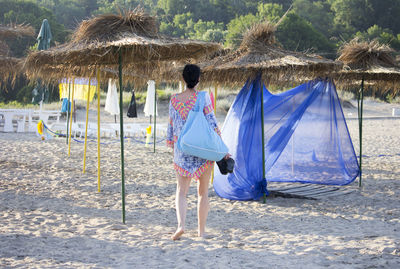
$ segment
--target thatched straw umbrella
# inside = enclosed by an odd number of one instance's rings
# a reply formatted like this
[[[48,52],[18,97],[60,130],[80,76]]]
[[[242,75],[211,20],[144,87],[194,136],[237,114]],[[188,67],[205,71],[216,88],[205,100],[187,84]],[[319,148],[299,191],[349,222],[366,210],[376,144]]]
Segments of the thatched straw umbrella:
[[[21,70],[23,64],[23,60],[13,57],[0,56],[0,84],[4,81],[8,79],[12,79],[14,82],[14,80],[17,75]]]
[[[236,85],[241,84],[248,79],[252,79],[261,73],[264,79],[268,84],[281,85],[288,85],[294,82],[304,81],[321,76],[329,76],[332,72],[341,68],[342,64],[331,60],[325,59],[319,56],[311,55],[295,52],[285,50],[278,45],[275,38],[276,25],[267,22],[254,25],[244,36],[243,40],[238,50],[198,64],[202,69],[202,83],[215,83],[225,85]],[[180,75],[179,68],[175,71],[170,71],[166,77],[171,77],[178,78]]]
[[[400,88],[400,69],[395,60],[394,56],[392,55],[393,51],[389,46],[381,44],[376,40],[369,42],[361,42],[357,39],[353,39],[353,40],[343,45],[339,50],[340,54],[338,60],[342,61],[345,65],[343,69],[335,75],[336,80],[342,85],[350,84],[354,84],[354,82],[361,81],[361,86],[358,96],[359,139],[360,147],[360,175],[359,186],[361,186],[362,174],[362,129],[363,109],[364,83],[369,82],[382,91],[388,87],[397,92]]]
[[[335,77],[339,84],[353,84],[355,82],[364,80],[374,84],[375,86],[384,88],[386,87],[390,87],[394,90],[398,91],[400,87],[400,69],[393,55],[394,50],[387,45],[381,44],[376,40],[369,42],[361,42],[357,39],[353,39],[341,47],[339,51],[340,55],[338,60],[343,62],[345,64],[342,70],[335,75]]]
[[[156,62],[163,61],[184,60],[192,58],[196,59],[219,48],[218,44],[199,41],[192,41],[166,37],[159,34],[155,18],[146,14],[141,10],[136,9],[132,12],[127,12],[123,15],[102,15],[83,22],[72,36],[71,42],[45,51],[32,52],[28,57],[25,66],[30,77],[40,76],[44,79],[54,78],[58,75],[54,73],[50,75],[46,71],[49,67],[53,67],[64,76],[69,76],[75,73],[74,68],[78,67],[83,75],[93,76],[98,68],[118,68],[120,91],[120,129],[121,151],[122,191],[122,217],[125,224],[124,152],[124,148],[122,96],[122,67],[136,71],[141,71],[140,75],[150,75],[160,67]],[[98,182],[100,177],[100,169],[98,169]],[[100,128],[98,125],[98,133]]]
[[[9,26],[0,25],[0,39],[15,38],[25,36],[34,36],[35,32],[33,27],[26,25],[21,24],[19,25],[7,25]]]
[[[21,71],[23,60],[9,56],[10,51],[8,45],[2,40],[9,39],[13,39],[18,38],[24,36],[34,36],[35,33],[33,27],[26,25],[10,25],[6,26],[0,25],[0,84],[1,82],[10,78],[14,80],[17,75]]]
[[[150,73],[158,67],[153,65],[155,61],[173,61],[178,60],[195,59],[199,58],[205,54],[210,53],[218,49],[219,45],[212,43],[200,41],[185,40],[163,36],[159,34],[156,19],[137,9],[132,12],[127,12],[123,15],[101,15],[81,23],[76,32],[73,34],[71,42],[45,51],[34,52],[29,55],[25,64],[27,70],[30,76],[42,76],[44,80],[49,76],[41,71],[46,65],[53,66],[59,65],[64,67],[64,76],[68,75],[71,67],[80,66],[85,73],[91,73],[84,67],[91,66],[117,66],[119,63],[118,58],[120,53],[123,60],[124,68],[129,68],[139,63],[151,63],[147,69]]]

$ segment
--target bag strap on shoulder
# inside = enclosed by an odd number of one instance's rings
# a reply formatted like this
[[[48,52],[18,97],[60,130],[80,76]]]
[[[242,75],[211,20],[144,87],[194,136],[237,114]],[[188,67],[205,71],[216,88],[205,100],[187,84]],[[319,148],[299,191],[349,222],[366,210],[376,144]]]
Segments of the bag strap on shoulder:
[[[203,111],[205,103],[205,93],[207,92],[203,91],[199,91],[198,94],[197,101],[196,99],[197,107],[198,111]]]

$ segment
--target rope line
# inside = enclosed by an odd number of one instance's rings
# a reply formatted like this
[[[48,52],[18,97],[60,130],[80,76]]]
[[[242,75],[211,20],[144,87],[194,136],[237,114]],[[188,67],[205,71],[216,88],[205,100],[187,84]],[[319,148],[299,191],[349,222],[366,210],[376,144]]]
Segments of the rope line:
[[[56,136],[61,137],[65,137],[66,135],[56,132],[53,131],[49,128],[43,123],[44,128]],[[133,137],[124,137],[124,139],[129,139],[137,143],[141,144],[145,144],[147,143],[146,142],[139,140]],[[99,144],[106,145],[118,143],[121,141],[118,139],[113,139],[113,141],[107,142],[102,142]],[[73,137],[71,137],[75,142],[80,143],[84,143],[84,140],[80,140]],[[167,139],[165,138],[163,138],[156,141],[157,144],[161,143]],[[92,139],[88,139],[88,142],[91,143],[97,143],[97,140]],[[154,142],[150,142],[146,144],[149,144],[150,145],[154,144]]]

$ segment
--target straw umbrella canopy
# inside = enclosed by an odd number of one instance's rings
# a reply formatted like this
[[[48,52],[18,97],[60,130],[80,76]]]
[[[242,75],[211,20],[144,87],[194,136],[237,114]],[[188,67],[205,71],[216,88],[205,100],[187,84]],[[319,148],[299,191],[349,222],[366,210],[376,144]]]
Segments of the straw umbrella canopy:
[[[23,64],[23,60],[13,57],[0,56],[0,84],[8,79],[14,80],[16,76],[20,73]]]
[[[199,64],[202,69],[202,82],[210,82],[224,85],[241,84],[248,79],[252,79],[261,73],[264,79],[268,84],[281,85],[287,85],[290,83],[308,80],[320,76],[329,76],[332,72],[341,68],[342,64],[339,62],[326,59],[319,56],[289,51],[285,50],[279,46],[275,39],[276,25],[272,24],[268,22],[264,22],[253,26],[244,36],[243,40],[238,50]]]
[[[36,74],[44,79],[57,76],[57,74],[47,75],[44,70],[49,67],[53,67],[64,76],[71,75],[73,67],[78,67],[82,73],[89,74],[100,68],[114,68],[118,66],[118,70],[120,90],[120,124],[122,200],[122,219],[125,224],[124,150],[122,95],[123,75],[122,67],[140,72],[141,76],[152,74],[159,66],[157,62],[164,61],[185,60],[191,58],[195,59],[219,49],[219,44],[197,41],[192,41],[166,37],[159,34],[155,18],[146,14],[141,10],[136,9],[132,12],[127,12],[123,15],[102,15],[83,22],[72,36],[71,42],[45,51],[34,52],[28,55],[25,65],[28,74],[33,78]]]
[[[339,85],[343,87],[347,85],[354,85],[355,83],[359,83],[363,80],[373,85],[374,89],[384,92],[389,88],[396,93],[400,90],[400,68],[393,55],[394,50],[387,45],[381,44],[376,40],[369,42],[362,42],[357,39],[354,39],[349,42],[344,44],[339,50],[340,56],[337,58],[344,63],[343,69],[335,74],[335,78]]]
[[[8,45],[2,40],[9,39],[18,38],[24,36],[34,36],[35,33],[33,27],[26,25],[14,25],[6,26],[0,25],[0,83],[10,78],[15,80],[16,75],[21,71],[23,60],[9,56],[10,51]]]
[[[21,24],[19,25],[10,25],[8,26],[0,25],[0,39],[16,38],[24,36],[34,36],[35,32],[33,27],[26,25]]]
[[[74,33],[70,42],[60,46],[44,51],[30,53],[25,64],[26,70],[30,76],[41,76],[44,80],[50,75],[42,70],[49,66],[59,66],[63,68],[63,76],[69,75],[70,68],[80,65],[82,73],[87,74],[92,73],[85,67],[96,66],[118,66],[119,51],[122,55],[124,68],[142,70],[142,74],[153,75],[154,70],[157,70],[159,66],[153,63],[160,61],[170,61],[191,59],[197,59],[220,48],[218,44],[201,41],[186,40],[167,37],[159,34],[156,19],[144,13],[142,10],[137,9],[124,14],[116,15],[112,14],[102,15],[82,22]],[[137,68],[137,64],[142,64],[142,68],[144,62],[149,64],[144,70]]]
[[[395,59],[392,54],[393,50],[388,46],[380,43],[376,40],[369,42],[361,42],[357,39],[353,39],[353,40],[343,45],[340,50],[340,55],[338,59],[346,64],[343,69],[335,75],[335,78],[342,87],[346,88],[346,85],[352,85],[353,88],[355,82],[360,82],[360,89],[357,96],[359,127],[359,162],[360,168],[359,187],[362,183],[362,131],[363,109],[364,87],[364,82],[372,83],[372,87],[382,92],[392,91],[396,94],[400,88],[400,68],[396,63]]]

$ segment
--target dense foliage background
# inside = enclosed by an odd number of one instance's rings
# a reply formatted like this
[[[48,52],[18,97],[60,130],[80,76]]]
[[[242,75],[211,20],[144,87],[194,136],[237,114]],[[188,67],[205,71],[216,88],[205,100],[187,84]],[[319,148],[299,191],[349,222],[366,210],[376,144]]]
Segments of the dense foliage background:
[[[266,20],[277,22],[288,9],[292,7],[279,26],[276,34],[278,42],[284,47],[290,50],[305,51],[311,51],[331,59],[336,58],[337,49],[344,42],[356,37],[367,40],[376,38],[398,50],[400,49],[400,0],[274,0],[270,1],[250,0],[0,0],[0,24],[17,23],[27,23],[33,26],[38,33],[43,18],[48,18],[54,36],[53,45],[65,42],[72,31],[82,20],[98,14],[109,13],[116,13],[123,9],[133,9],[139,5],[143,7],[151,14],[157,16],[160,24],[160,32],[172,36],[219,42],[227,47],[236,48],[240,43],[243,32],[254,23]],[[8,42],[13,55],[19,57],[25,55],[29,47],[33,47],[37,41],[33,38],[25,38]],[[0,92],[0,101],[6,97]]]

